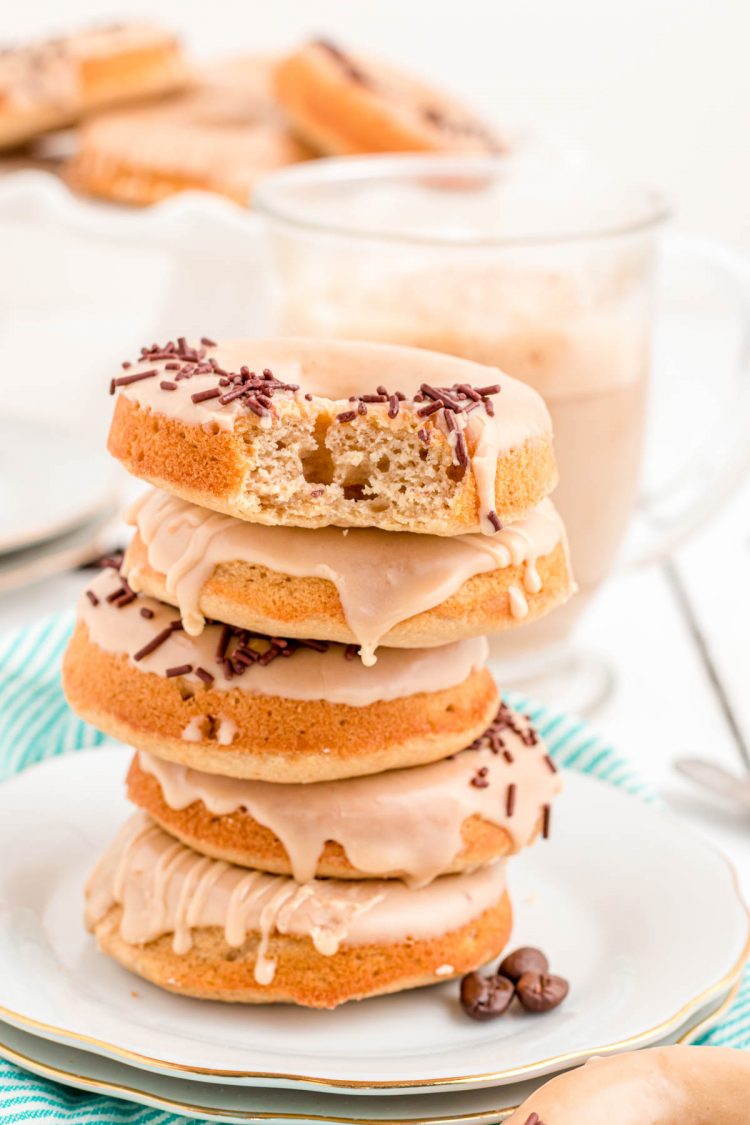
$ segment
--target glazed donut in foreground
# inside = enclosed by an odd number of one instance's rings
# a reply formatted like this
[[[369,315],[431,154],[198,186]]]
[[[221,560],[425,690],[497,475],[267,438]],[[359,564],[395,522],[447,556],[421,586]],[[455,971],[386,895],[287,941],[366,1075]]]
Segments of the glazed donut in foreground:
[[[212,512],[154,489],[135,504],[128,519],[137,528],[121,568],[131,587],[178,607],[187,633],[199,634],[207,617],[270,635],[307,637],[358,644],[364,663],[374,663],[377,644],[393,647],[429,647],[491,632],[536,619],[566,599],[573,589],[563,524],[549,500],[544,501],[524,520],[509,525],[494,535],[440,537],[366,529],[268,527]]]
[[[156,755],[208,772],[279,782],[307,782],[359,775],[434,761],[464,748],[487,729],[498,707],[497,687],[485,666],[488,650],[485,638],[472,638],[439,648],[419,650],[383,649],[375,667],[367,667],[343,646],[249,637],[229,626],[209,625],[198,638],[187,636],[173,607],[130,593],[115,570],[107,568],[96,576],[79,600],[78,621],[63,661],[63,686],[69,703],[79,715],[112,736]]]
[[[273,102],[270,89],[273,61],[254,56],[228,59],[199,71],[188,91],[158,103],[102,114],[84,125],[79,132],[77,152],[68,165],[65,175],[73,188],[83,193],[138,207],[153,204],[180,191],[195,190],[215,192],[247,207],[256,181],[266,173],[310,157],[310,152],[291,134]]]
[[[479,119],[454,100],[395,68],[345,52],[328,40],[315,40],[305,45],[280,63],[276,72],[276,93],[294,128],[304,140],[321,153],[342,155],[401,151],[500,152],[505,146]]]
[[[750,1052],[728,1048],[685,1046],[668,1046],[591,1059],[583,1066],[559,1075],[539,1088],[507,1119],[507,1125],[669,1125],[747,1125],[750,1102]]]
[[[480,531],[492,536],[505,523],[525,517],[557,483],[550,418],[542,398],[532,389],[493,368],[419,349],[352,342],[291,339],[253,340],[218,346],[207,340],[193,348],[182,339],[143,350],[139,360],[110,381],[110,391],[117,395],[107,448],[134,475],[195,504],[257,523],[306,527],[345,526],[449,535]]]
[[[508,940],[512,921],[503,860],[466,875],[448,875],[419,890],[411,890],[399,881],[353,881],[319,880],[301,885],[285,878],[231,866],[205,857],[176,842],[142,814],[135,814],[100,861],[86,886],[86,921],[101,949],[127,968],[165,989],[199,998],[248,1003],[287,1002],[330,1009],[346,1001],[436,983],[468,972],[496,957]]]
[[[4,50],[0,55],[0,148],[12,147],[50,130],[71,125],[95,110],[177,90],[189,82],[189,74],[178,40],[170,33],[152,24],[125,23],[98,28],[94,27],[64,36]]]
[[[552,803],[562,787],[556,767],[529,722],[503,704],[490,728],[472,747],[437,763],[356,778],[294,786],[242,780],[192,770],[141,751],[135,755],[128,776],[128,798],[168,832],[201,853],[239,865],[293,877],[300,883],[315,877],[346,878],[402,878],[412,887],[424,885],[437,876],[469,870],[532,844],[538,833],[549,834]]]

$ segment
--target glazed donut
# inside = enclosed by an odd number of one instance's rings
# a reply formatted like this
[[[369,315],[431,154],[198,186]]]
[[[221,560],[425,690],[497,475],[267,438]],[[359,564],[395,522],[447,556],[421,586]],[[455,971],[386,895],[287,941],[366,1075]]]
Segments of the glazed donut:
[[[100,861],[87,886],[86,922],[102,950],[129,970],[170,991],[200,998],[247,1003],[287,1002],[327,1009],[347,1001],[434,983],[467,973],[497,956],[508,940],[512,923],[503,860],[470,874],[446,876],[421,889],[411,890],[398,880],[368,882],[320,880],[300,885],[293,880],[223,864],[184,847],[141,814],[135,815]]]
[[[183,190],[213,191],[247,207],[257,178],[273,170],[308,158],[311,154],[289,131],[273,103],[270,92],[272,60],[255,56],[223,60],[197,73],[193,87],[179,96],[153,104],[105,114],[87,123],[79,132],[77,152],[67,166],[67,180],[77,191],[129,205],[146,206]]]
[[[180,618],[172,608],[128,592],[117,572],[107,569],[98,574],[80,598],[77,624],[63,661],[63,684],[69,703],[79,715],[112,736],[154,754],[207,772],[286,783],[327,780],[436,761],[466,747],[490,725],[498,706],[497,688],[485,665],[488,644],[484,638],[467,639],[441,648],[418,650],[383,649],[375,667],[367,667],[345,648],[314,641],[304,646],[282,640],[280,645],[235,635],[230,626],[210,625],[196,639],[179,630]]]
[[[198,635],[207,617],[270,635],[312,638],[358,644],[363,661],[373,664],[378,643],[393,647],[431,647],[534,620],[565,600],[573,589],[563,525],[550,501],[545,499],[526,519],[509,525],[494,536],[439,537],[365,529],[266,527],[206,510],[154,489],[135,504],[128,518],[137,530],[124,559],[122,571],[132,588],[178,607],[187,633]]]
[[[323,154],[342,155],[400,151],[501,152],[506,146],[497,135],[456,101],[390,66],[347,53],[328,41],[316,40],[305,45],[280,63],[276,72],[276,93],[293,127],[306,142]]]
[[[742,1125],[747,1125],[750,1102],[750,1052],[716,1047],[668,1046],[591,1059],[583,1066],[559,1075],[533,1093],[508,1119],[506,1125],[629,1125]]]
[[[50,130],[71,125],[101,108],[168,93],[184,86],[190,78],[177,38],[155,25],[132,23],[89,29],[0,52],[0,148],[12,147]]]
[[[471,748],[438,763],[345,780],[283,786],[204,773],[140,752],[135,755],[128,776],[128,798],[172,835],[203,854],[244,866],[293,877],[300,883],[316,877],[355,879],[402,878],[412,886],[424,885],[437,876],[472,869],[531,844],[540,831],[549,834],[552,802],[561,789],[560,778],[544,744],[527,721],[503,705],[491,727]]]
[[[256,340],[218,346],[207,340],[195,349],[182,340],[143,351],[140,360],[111,381],[110,390],[118,393],[107,448],[134,475],[198,505],[261,524],[321,527],[332,524],[449,535],[479,531],[493,535],[502,524],[525,517],[557,483],[550,418],[539,394],[495,369],[436,353],[386,345],[294,339]]]

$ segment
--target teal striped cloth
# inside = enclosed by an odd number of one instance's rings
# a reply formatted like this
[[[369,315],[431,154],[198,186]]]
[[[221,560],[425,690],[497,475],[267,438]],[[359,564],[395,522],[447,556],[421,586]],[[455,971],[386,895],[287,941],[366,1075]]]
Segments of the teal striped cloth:
[[[50,756],[90,747],[105,741],[103,735],[74,716],[64,700],[60,680],[60,659],[72,626],[72,612],[48,618],[29,628],[13,632],[0,639],[0,780]],[[77,1125],[177,1125],[187,1118],[110,1098],[81,1093],[30,1074],[0,1058],[0,1122],[10,1123],[31,1121]],[[508,702],[529,712],[559,766],[598,776],[642,799],[656,800],[629,763],[582,721],[531,703],[519,696],[511,696]],[[738,997],[724,1020],[701,1039],[704,1044],[750,1047],[750,972],[746,972]]]

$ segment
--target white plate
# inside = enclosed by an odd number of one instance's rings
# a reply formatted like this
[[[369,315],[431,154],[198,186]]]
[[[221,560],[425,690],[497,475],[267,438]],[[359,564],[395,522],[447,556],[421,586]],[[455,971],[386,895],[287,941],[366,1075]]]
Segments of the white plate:
[[[282,1125],[290,1120],[302,1125],[319,1125],[320,1121],[356,1125],[479,1125],[505,1120],[544,1079],[540,1078],[497,1088],[443,1092],[437,1100],[433,1093],[387,1096],[369,1094],[364,1098],[343,1093],[330,1094],[300,1090],[249,1088],[220,1082],[192,1081],[135,1068],[114,1060],[23,1032],[6,1024],[0,1024],[0,1055],[39,1076],[83,1090],[198,1118],[235,1123],[263,1122],[267,1125]],[[659,1045],[693,1042],[721,1020],[733,1003],[739,983],[724,996],[693,1015],[687,1023],[660,1041]]]
[[[117,504],[113,503],[94,518],[63,534],[36,544],[23,550],[0,553],[0,594],[29,585],[43,579],[91,562],[114,548],[121,525]]]
[[[3,418],[0,422],[0,553],[15,551],[57,536],[93,518],[111,505],[114,493],[114,469],[104,453],[82,447],[80,439],[59,429],[19,419]]]
[[[548,951],[553,966],[571,980],[571,996],[560,1009],[541,1018],[520,1013],[486,1025],[468,1021],[458,1008],[456,983],[345,1006],[331,1013],[284,1007],[253,1008],[196,1001],[171,995],[135,978],[98,952],[81,924],[82,888],[91,865],[128,811],[121,784],[129,751],[101,748],[47,761],[0,786],[0,850],[5,858],[0,875],[0,1018],[39,1034],[161,1072],[199,1079],[208,1074],[237,1084],[379,1092],[496,1085],[555,1071],[589,1056],[656,1042],[729,987],[746,953],[749,921],[727,862],[702,840],[656,810],[588,777],[571,774],[555,812],[552,841],[528,850],[512,864],[512,888],[517,915],[513,943],[538,942]]]
[[[507,1118],[544,1079],[540,1078],[497,1088],[443,1092],[438,1099],[434,1093],[382,1097],[373,1093],[363,1098],[350,1095],[276,1089],[249,1088],[218,1082],[192,1082],[135,1068],[112,1059],[37,1037],[6,1024],[0,1024],[0,1056],[39,1076],[92,1093],[109,1096],[192,1117],[235,1123],[262,1122],[266,1125],[284,1125],[291,1120],[300,1125],[319,1125],[320,1121],[350,1125],[484,1125]],[[658,1044],[691,1043],[719,1021],[732,1005],[738,984],[717,1004],[716,1000],[673,1033]]]

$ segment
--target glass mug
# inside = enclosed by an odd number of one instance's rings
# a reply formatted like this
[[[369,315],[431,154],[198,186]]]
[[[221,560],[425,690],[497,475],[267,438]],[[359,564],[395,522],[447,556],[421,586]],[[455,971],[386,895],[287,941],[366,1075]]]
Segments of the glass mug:
[[[552,417],[560,481],[553,498],[566,523],[579,595],[548,619],[501,637],[495,651],[499,657],[562,641],[591,594],[612,569],[637,503],[643,460],[651,354],[658,234],[668,214],[663,200],[653,192],[620,188],[585,162],[531,158],[398,156],[325,160],[275,173],[257,187],[254,202],[263,219],[279,290],[277,327],[286,334],[340,337],[408,344],[452,353],[498,367],[535,387],[544,396]],[[746,418],[746,381],[738,379],[712,428],[721,432],[720,454],[687,487],[694,442],[679,440],[683,460],[673,489],[656,489],[641,510],[653,526],[640,555],[658,556],[701,520],[737,476],[750,444],[738,421]],[[744,284],[740,265],[712,244],[680,246],[680,254],[709,261],[717,276]],[[742,285],[731,292],[742,327],[748,322]],[[737,371],[747,359],[741,346],[733,364]]]

